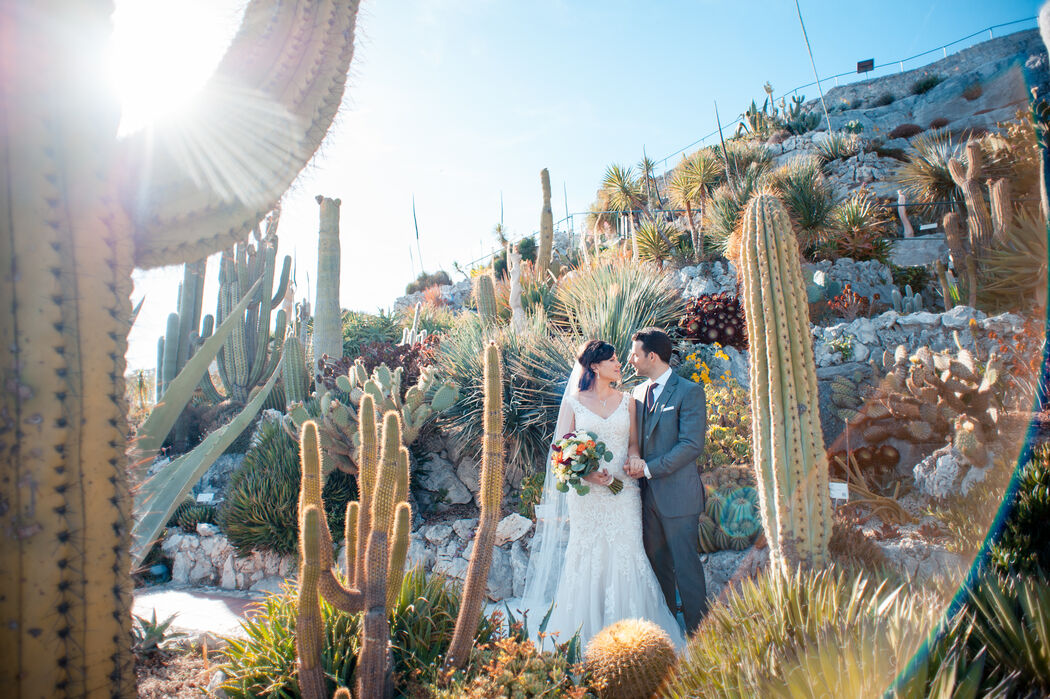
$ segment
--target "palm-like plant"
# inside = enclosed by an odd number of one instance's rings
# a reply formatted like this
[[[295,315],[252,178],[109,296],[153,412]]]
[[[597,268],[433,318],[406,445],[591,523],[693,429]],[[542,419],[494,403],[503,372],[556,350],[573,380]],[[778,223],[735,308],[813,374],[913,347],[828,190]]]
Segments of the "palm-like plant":
[[[608,210],[617,212],[622,215],[626,215],[631,238],[633,255],[637,258],[638,254],[637,240],[634,234],[635,228],[635,212],[643,205],[644,197],[640,185],[631,167],[625,167],[614,163],[608,167],[603,177],[601,189],[604,196],[604,202]]]
[[[765,171],[760,163],[752,163],[742,176],[729,180],[715,189],[711,196],[706,233],[722,254],[732,258],[731,250],[740,215],[749,199],[760,186]]]
[[[862,188],[835,207],[832,216],[832,228],[835,234],[820,247],[822,255],[832,259],[842,257],[858,261],[875,260],[887,264],[892,245],[887,237],[891,221],[886,209],[880,206],[871,194]]]
[[[953,158],[959,159],[963,157],[961,145],[953,143],[950,132],[942,130],[926,131],[912,139],[912,151],[907,162],[901,163],[896,169],[895,178],[907,195],[909,200],[916,203],[937,204],[931,214],[938,211],[957,210],[961,204],[963,199],[961,190],[952,178],[948,168],[948,161]]]
[[[656,162],[643,153],[643,157],[637,165],[641,174],[642,181],[642,185],[645,189],[647,204],[651,215],[654,197],[658,209],[663,209],[663,202],[655,176]]]
[[[705,224],[705,214],[706,204],[714,187],[722,180],[725,171],[723,163],[714,150],[706,148],[699,150],[690,157],[684,159],[674,171],[669,186],[672,201],[686,210],[686,220],[691,234],[693,247],[697,261],[704,256],[704,244],[702,232]],[[692,206],[694,202],[698,205],[700,224],[699,230],[694,224],[693,219]]]
[[[800,248],[807,257],[812,255],[823,245],[828,244],[834,223],[835,199],[833,191],[824,178],[820,160],[811,156],[802,156],[793,159],[765,177],[765,183],[773,188],[787,209],[799,240]]]
[[[639,259],[656,262],[662,270],[664,261],[671,257],[676,250],[681,250],[684,242],[680,231],[662,219],[647,218],[639,226],[636,232],[639,249]]]

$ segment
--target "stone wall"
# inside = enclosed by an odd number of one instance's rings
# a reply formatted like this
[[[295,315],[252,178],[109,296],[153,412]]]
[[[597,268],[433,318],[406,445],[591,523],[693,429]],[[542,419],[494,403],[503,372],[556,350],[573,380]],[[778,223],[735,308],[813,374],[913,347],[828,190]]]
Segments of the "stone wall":
[[[197,524],[197,534],[187,534],[178,529],[171,529],[161,545],[163,553],[172,559],[172,582],[179,584],[212,585],[227,589],[263,591],[276,591],[281,581],[296,572],[297,560],[293,555],[281,556],[273,552],[253,552],[250,556],[238,558],[233,547],[214,524]]]

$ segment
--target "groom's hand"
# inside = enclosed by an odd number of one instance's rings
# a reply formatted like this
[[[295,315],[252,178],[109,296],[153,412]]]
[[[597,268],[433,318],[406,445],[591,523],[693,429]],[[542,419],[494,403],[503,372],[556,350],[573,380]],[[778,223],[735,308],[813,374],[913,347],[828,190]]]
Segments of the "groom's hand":
[[[625,474],[632,478],[636,479],[644,477],[645,473],[645,461],[639,457],[635,456],[630,458],[629,462],[625,466]]]

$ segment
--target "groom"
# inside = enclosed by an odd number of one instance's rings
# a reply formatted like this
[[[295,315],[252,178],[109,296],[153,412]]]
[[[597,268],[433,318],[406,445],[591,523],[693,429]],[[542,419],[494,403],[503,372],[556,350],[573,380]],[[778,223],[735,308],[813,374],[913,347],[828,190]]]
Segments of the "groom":
[[[669,367],[672,345],[668,336],[657,328],[646,328],[634,334],[630,362],[639,375],[649,379],[634,390],[641,457],[632,459],[624,469],[628,476],[640,479],[644,546],[670,610],[676,610],[676,589],[680,597],[687,632],[695,632],[707,610],[705,577],[699,555],[698,517],[704,508],[703,489],[695,462],[703,450],[706,422],[706,403],[703,387],[679,377]]]

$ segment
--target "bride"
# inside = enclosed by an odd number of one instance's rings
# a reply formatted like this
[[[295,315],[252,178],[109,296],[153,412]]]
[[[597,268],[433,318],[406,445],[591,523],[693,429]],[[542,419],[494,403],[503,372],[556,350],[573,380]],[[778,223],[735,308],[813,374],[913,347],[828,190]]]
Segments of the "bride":
[[[682,631],[666,603],[643,546],[640,490],[637,482],[623,472],[628,459],[639,458],[634,399],[615,388],[621,379],[621,366],[610,343],[591,339],[581,347],[561,405],[555,437],[579,430],[594,432],[613,454],[613,460],[602,469],[585,477],[591,487],[587,495],[579,496],[573,488],[564,494],[557,491],[548,456],[542,501],[536,508],[537,522],[522,601],[535,620],[555,603],[546,627],[547,636],[556,633],[560,643],[568,640],[578,629],[583,646],[600,630],[617,620],[643,617],[661,626],[679,649],[685,642]],[[623,482],[623,490],[616,495],[607,487],[616,477]]]

